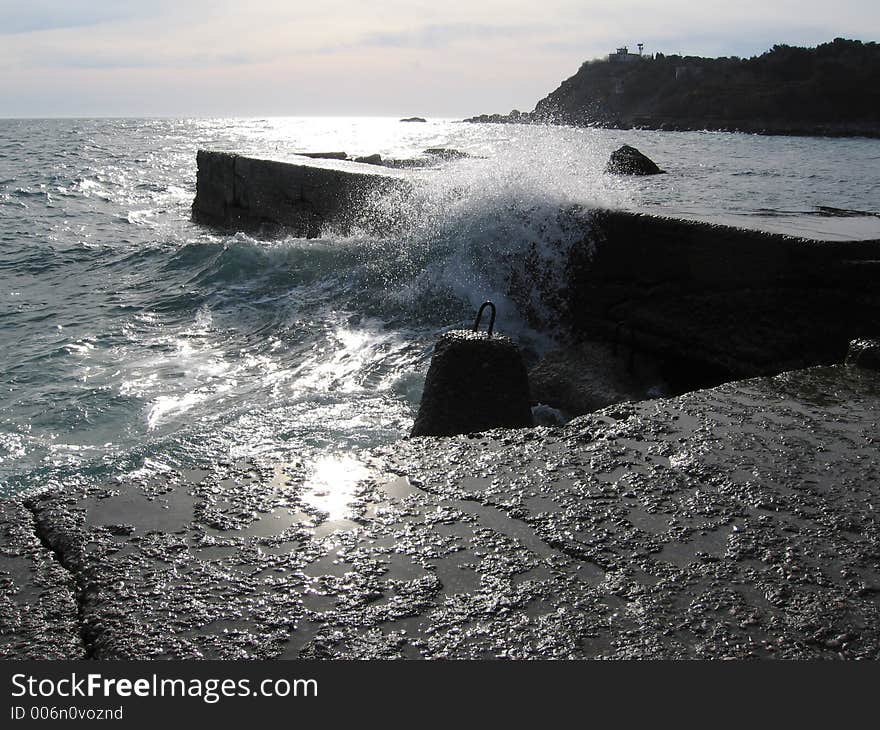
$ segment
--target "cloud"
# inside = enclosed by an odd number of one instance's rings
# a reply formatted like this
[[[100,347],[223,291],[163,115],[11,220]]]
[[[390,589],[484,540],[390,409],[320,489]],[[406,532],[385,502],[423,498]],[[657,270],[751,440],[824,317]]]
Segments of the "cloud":
[[[880,7],[875,0],[738,0],[704,0],[696,5],[690,0],[491,0],[375,0],[323,0],[309,3],[286,0],[47,0],[0,0],[0,114],[60,113],[178,113],[186,115],[233,109],[242,114],[289,113],[397,113],[403,107],[435,114],[529,108],[586,60],[603,56],[619,45],[643,42],[647,52],[743,56],[762,52],[775,43],[814,44],[840,36],[870,40],[880,35]]]
[[[214,12],[218,12],[232,5],[233,0],[188,0],[181,2],[173,0],[27,0],[23,2],[3,2],[0,6],[0,35],[36,34],[69,29],[78,29],[83,33],[85,29],[114,24],[131,26],[139,21],[182,19],[193,19]]]
[[[362,37],[355,45],[363,47],[433,49],[444,48],[461,41],[483,41],[500,38],[505,39],[535,34],[543,30],[533,25],[511,25],[507,26],[463,23],[429,25],[396,32],[375,32]]]
[[[271,54],[264,54],[237,52],[233,53],[205,53],[165,56],[159,58],[141,54],[68,53],[57,55],[49,51],[35,61],[33,68],[77,70],[114,70],[153,69],[159,71],[174,69],[206,69],[236,66],[246,66],[271,62],[275,56]]]
[[[13,35],[39,32],[70,28],[83,28],[106,23],[149,17],[156,9],[156,3],[146,3],[133,0],[118,0],[114,2],[103,2],[95,0],[80,2],[71,2],[71,0],[29,0],[25,2],[11,2],[0,5],[0,35]]]

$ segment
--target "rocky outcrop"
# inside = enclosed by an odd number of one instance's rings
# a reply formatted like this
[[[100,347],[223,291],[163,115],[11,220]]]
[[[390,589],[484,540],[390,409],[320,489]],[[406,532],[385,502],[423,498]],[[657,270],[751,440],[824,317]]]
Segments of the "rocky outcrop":
[[[762,55],[751,58],[708,58],[661,54],[647,55],[622,63],[601,59],[588,61],[537,104],[531,113],[485,114],[464,121],[476,122],[557,124],[624,129],[711,130],[783,135],[880,136],[880,44],[837,38],[813,49],[778,45]]]
[[[354,158],[354,161],[359,163],[366,164],[370,164],[379,165],[383,164],[383,160],[380,154],[373,154],[371,155],[363,156]]]
[[[532,114],[514,109],[509,114],[484,114],[465,119],[462,121],[470,123],[528,124],[538,120],[534,118]]]
[[[425,118],[417,117],[409,117],[400,119],[401,122],[420,123],[424,123],[427,121]]]
[[[637,149],[629,145],[624,145],[612,152],[605,170],[608,173],[639,176],[645,176],[663,174],[664,171],[659,168],[657,164]]]

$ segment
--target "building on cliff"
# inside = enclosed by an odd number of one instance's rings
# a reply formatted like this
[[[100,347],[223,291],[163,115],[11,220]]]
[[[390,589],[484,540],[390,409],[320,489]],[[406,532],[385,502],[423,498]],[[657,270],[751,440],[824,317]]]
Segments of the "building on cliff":
[[[643,43],[638,44],[638,53],[630,53],[627,46],[624,46],[616,49],[616,52],[609,54],[609,61],[615,63],[625,63],[648,59],[650,56],[643,55]]]

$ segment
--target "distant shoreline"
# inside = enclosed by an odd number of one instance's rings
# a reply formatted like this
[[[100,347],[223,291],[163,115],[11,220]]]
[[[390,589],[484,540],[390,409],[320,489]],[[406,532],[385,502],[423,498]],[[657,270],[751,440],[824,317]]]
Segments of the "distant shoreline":
[[[767,136],[814,137],[829,138],[857,138],[880,139],[880,125],[868,128],[856,128],[843,126],[836,128],[825,125],[812,127],[785,127],[742,122],[731,123],[705,124],[701,123],[687,124],[672,122],[654,122],[634,124],[588,123],[579,124],[566,120],[559,121],[545,118],[532,119],[529,113],[520,113],[516,115],[484,114],[460,120],[463,123],[479,123],[564,126],[585,129],[596,129],[676,132],[713,132],[749,134]]]
[[[764,54],[748,59],[651,54],[629,53],[625,46],[605,58],[584,62],[576,73],[535,104],[534,111],[479,115],[463,121],[490,123],[532,123],[588,127],[669,131],[711,131],[779,136],[847,137],[880,138],[880,44],[836,38],[831,42],[808,48],[776,45]]]

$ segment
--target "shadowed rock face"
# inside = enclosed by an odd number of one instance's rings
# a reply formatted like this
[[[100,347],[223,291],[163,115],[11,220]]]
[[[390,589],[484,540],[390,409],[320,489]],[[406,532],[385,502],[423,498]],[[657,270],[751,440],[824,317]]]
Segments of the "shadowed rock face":
[[[610,159],[606,167],[606,172],[618,174],[642,176],[661,174],[664,172],[649,158],[634,147],[628,145],[624,145],[618,149],[612,152]]]
[[[550,352],[529,370],[529,387],[533,403],[546,405],[559,410],[569,417],[581,415],[621,402],[641,400],[667,392],[667,387],[654,362],[627,348],[615,348],[604,342],[584,342],[566,349]]]
[[[445,334],[438,340],[426,378],[421,404],[411,436],[446,436],[487,430],[493,428],[521,428],[533,425],[530,403],[528,378],[521,354],[516,346],[509,338],[498,335],[489,336],[482,332],[454,331]]]
[[[730,384],[676,398],[614,406],[556,429],[500,430],[469,437],[410,439],[358,457],[372,473],[355,487],[344,515],[314,506],[309,468],[295,463],[259,469],[247,464],[215,464],[201,473],[167,474],[105,489],[46,494],[4,511],[4,578],[0,620],[19,640],[3,644],[5,655],[113,658],[733,658],[880,658],[880,467],[876,454],[876,424],[880,410],[880,374],[837,365]],[[49,610],[48,598],[72,595]],[[29,648],[24,636],[44,636]]]

